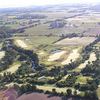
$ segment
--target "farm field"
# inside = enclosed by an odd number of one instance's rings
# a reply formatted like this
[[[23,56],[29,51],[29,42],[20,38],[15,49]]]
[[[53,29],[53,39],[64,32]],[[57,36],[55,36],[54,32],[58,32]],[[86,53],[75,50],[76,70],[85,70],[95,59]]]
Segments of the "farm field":
[[[83,38],[77,37],[73,37],[75,38],[66,38],[62,40],[55,43],[57,45],[61,45],[72,46],[70,45],[74,46],[73,45],[79,46],[77,45],[81,46],[85,46],[93,42],[96,38],[94,37],[81,37]]]
[[[43,94],[37,93],[33,93],[29,94],[25,94],[18,98],[17,100],[31,100],[29,99],[34,100],[61,100],[61,98],[56,96],[48,97],[50,96],[45,94],[41,93]]]
[[[1,90],[0,93],[0,99],[3,100],[1,99],[6,100],[16,100],[18,94],[17,94],[16,90],[12,89],[9,89],[5,90]]]

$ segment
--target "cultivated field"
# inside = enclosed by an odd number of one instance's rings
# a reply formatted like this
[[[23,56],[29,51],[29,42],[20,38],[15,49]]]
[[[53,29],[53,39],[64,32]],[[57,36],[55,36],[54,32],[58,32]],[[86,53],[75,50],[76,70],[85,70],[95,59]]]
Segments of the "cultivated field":
[[[94,37],[80,37],[82,38],[78,37],[73,37],[75,38],[66,38],[62,40],[57,42],[58,43],[54,43],[57,45],[61,45],[72,46],[76,45],[77,46],[85,46],[93,42],[96,38]]]
[[[18,95],[16,91],[14,89],[10,88],[6,90],[0,90],[0,100],[16,100],[16,99]]]
[[[56,96],[48,97],[50,96],[42,93],[32,93],[30,94],[24,94],[17,99],[18,100],[61,100],[61,98]]]

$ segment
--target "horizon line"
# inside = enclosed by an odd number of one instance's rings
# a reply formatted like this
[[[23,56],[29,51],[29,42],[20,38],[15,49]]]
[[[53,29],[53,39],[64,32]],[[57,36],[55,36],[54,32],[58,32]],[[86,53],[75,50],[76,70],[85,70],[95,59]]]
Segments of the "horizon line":
[[[24,7],[28,8],[33,6],[38,7],[53,6],[58,5],[79,5],[77,4],[82,5],[88,5],[92,6],[89,4],[95,5],[99,5],[100,3],[100,2],[94,4],[92,3],[87,4],[89,3],[68,3],[56,4],[50,4],[38,5],[37,4],[31,5],[19,6],[12,6],[4,7],[0,7],[0,9],[15,8],[26,8]]]

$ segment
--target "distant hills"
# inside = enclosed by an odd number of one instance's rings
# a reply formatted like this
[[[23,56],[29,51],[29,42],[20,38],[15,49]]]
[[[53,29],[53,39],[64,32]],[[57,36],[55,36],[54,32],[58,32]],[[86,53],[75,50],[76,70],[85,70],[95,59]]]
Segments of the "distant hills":
[[[24,12],[35,11],[52,11],[56,9],[57,10],[65,10],[69,8],[80,9],[81,8],[82,9],[86,8],[85,9],[89,10],[98,11],[96,12],[100,11],[100,4],[95,4],[91,5],[85,4],[69,4],[71,5],[67,4],[63,4],[59,5],[53,5],[39,6],[34,6],[22,7],[12,8],[14,9],[10,8],[0,8],[0,13],[14,12],[16,11],[18,12],[22,12],[26,11]]]

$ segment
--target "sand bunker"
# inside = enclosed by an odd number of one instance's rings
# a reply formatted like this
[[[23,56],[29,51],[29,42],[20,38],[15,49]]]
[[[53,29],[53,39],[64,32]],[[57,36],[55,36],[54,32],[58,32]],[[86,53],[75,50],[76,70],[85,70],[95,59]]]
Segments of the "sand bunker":
[[[68,58],[61,63],[63,65],[69,64],[71,61],[72,59],[73,62],[79,58],[80,54],[79,53],[79,49],[75,49],[69,54]]]
[[[49,56],[48,62],[49,61],[55,61],[60,59],[62,55],[63,56],[66,52],[67,51],[61,51],[56,53],[55,53]]]
[[[28,46],[21,40],[16,40],[17,45],[23,48],[27,48]]]
[[[0,51],[0,61],[5,55],[5,51]]]

